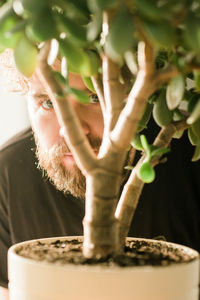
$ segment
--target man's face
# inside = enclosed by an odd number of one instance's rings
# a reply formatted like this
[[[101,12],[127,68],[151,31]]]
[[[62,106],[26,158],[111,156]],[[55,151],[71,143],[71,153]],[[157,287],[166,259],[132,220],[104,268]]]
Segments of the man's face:
[[[37,147],[37,154],[40,166],[45,172],[59,190],[71,192],[74,196],[83,198],[85,193],[85,179],[78,168],[70,151],[64,140],[52,103],[49,99],[36,74],[30,81],[30,89],[28,95],[28,105],[31,123],[35,136]],[[103,119],[99,102],[92,102],[89,104],[80,104],[73,96],[69,96],[67,101],[70,102],[78,117],[82,126],[83,131],[95,151],[99,149],[103,133]],[[83,90],[88,92],[80,76],[75,74],[70,74],[70,86]]]

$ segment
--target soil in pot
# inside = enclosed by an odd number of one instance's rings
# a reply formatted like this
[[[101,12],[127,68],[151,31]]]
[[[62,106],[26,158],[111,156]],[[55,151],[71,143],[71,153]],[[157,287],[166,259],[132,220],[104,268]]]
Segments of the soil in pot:
[[[143,240],[127,241],[124,251],[124,253],[115,257],[109,257],[105,260],[99,259],[101,260],[89,259],[82,256],[82,242],[76,239],[68,240],[62,240],[58,239],[53,242],[46,242],[36,241],[30,244],[24,245],[16,250],[18,255],[38,261],[45,261],[58,264],[67,264],[71,263],[77,265],[84,265],[88,264],[95,265],[99,264],[110,267],[118,265],[122,267],[129,266],[142,266],[146,265],[161,266],[167,266],[172,264],[188,262],[196,258],[196,257],[191,256],[191,253],[186,252],[183,248],[173,247],[168,243],[149,241],[148,242]]]

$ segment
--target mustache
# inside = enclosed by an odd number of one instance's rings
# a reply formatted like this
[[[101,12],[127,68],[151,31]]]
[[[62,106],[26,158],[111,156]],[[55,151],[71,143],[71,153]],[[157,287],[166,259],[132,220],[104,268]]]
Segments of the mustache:
[[[71,151],[70,149],[64,140],[54,144],[47,152],[48,152],[48,154],[52,155],[56,158],[62,157],[63,155],[67,153],[71,153]],[[87,137],[90,145],[93,150],[96,151],[100,148],[101,143],[101,139],[89,137]]]

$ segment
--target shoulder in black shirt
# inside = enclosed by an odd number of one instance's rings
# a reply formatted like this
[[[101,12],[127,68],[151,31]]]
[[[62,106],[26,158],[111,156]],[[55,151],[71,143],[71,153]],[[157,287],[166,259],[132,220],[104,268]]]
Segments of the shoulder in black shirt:
[[[84,213],[84,200],[74,198],[70,195],[65,195],[54,187],[48,180],[43,178],[41,171],[37,169],[37,163],[33,149],[35,148],[34,140],[31,129],[27,129],[14,137],[1,147],[0,156],[0,250],[0,285],[7,287],[6,259],[7,251],[12,244],[26,240],[45,237],[72,235],[82,235],[82,221]]]

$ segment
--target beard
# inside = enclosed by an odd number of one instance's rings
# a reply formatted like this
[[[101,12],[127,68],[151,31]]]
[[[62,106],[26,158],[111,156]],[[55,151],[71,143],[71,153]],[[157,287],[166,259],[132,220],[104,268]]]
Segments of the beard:
[[[64,141],[55,144],[47,151],[43,149],[35,133],[36,150],[36,154],[38,161],[38,168],[42,170],[43,176],[47,177],[50,181],[57,189],[61,191],[65,194],[70,194],[77,198],[85,199],[86,183],[85,177],[75,163],[68,169],[63,165],[62,160],[63,155],[70,152],[69,148]],[[95,139],[89,138],[89,141],[93,149],[99,149],[101,143],[101,139]]]
[[[34,133],[35,140],[36,146],[36,156],[38,160],[38,168],[42,170],[43,176],[47,178],[57,189],[61,191],[65,194],[70,194],[77,198],[85,199],[86,185],[86,181],[85,177],[80,170],[76,164],[76,163],[68,169],[63,165],[62,160],[63,155],[70,152],[69,148],[64,141],[64,140],[59,143],[54,144],[48,151],[44,150],[39,141],[36,134]],[[124,166],[128,165],[132,165],[134,157],[135,152],[134,148],[128,152]],[[89,143],[93,149],[98,150],[101,144],[101,140],[88,137]],[[127,175],[131,172],[124,169],[122,173],[122,179],[121,183],[125,183],[127,179]]]

